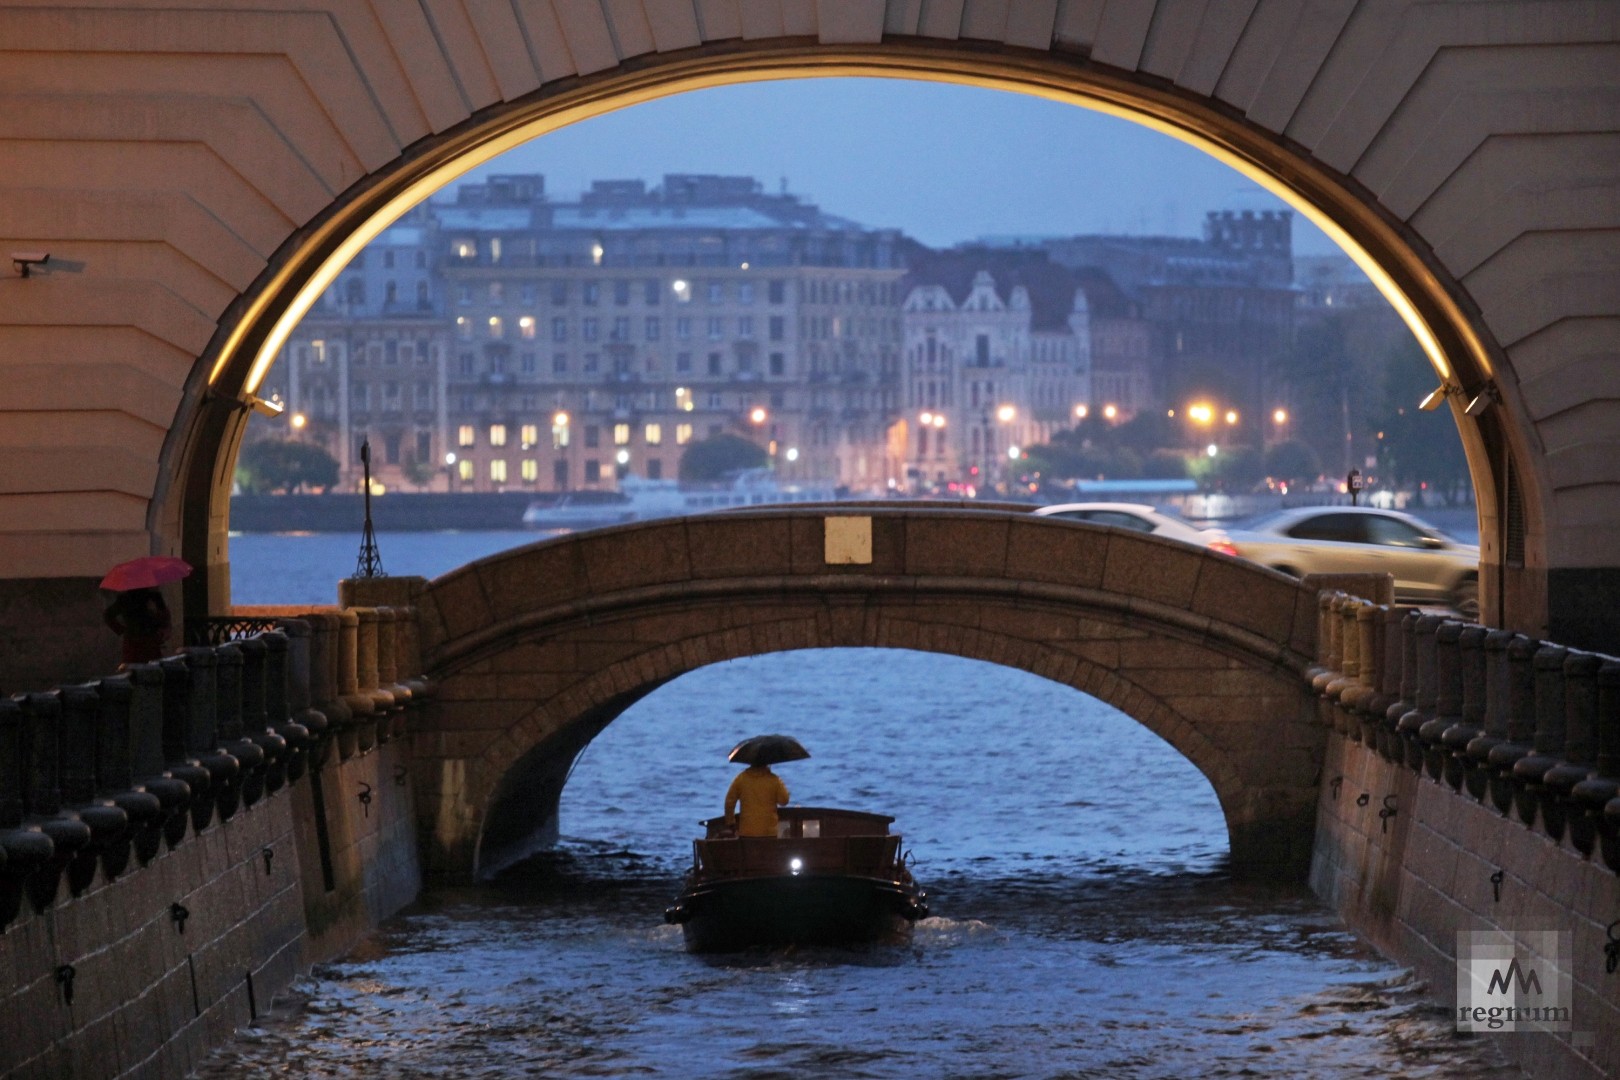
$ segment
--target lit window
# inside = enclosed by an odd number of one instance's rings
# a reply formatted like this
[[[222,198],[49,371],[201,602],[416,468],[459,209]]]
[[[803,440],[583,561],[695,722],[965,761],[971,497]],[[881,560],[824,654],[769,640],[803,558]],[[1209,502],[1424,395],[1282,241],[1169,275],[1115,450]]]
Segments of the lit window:
[[[492,316],[488,318],[489,337],[497,339],[504,337],[504,324],[501,318],[497,316]]]
[[[315,363],[323,365],[326,361],[326,345],[324,340],[313,340],[310,344],[311,353]]]
[[[520,441],[524,449],[528,449],[536,444],[538,440],[538,425],[523,425],[520,429]]]
[[[671,288],[678,303],[689,303],[692,297],[691,283],[683,279],[676,279],[672,284]]]
[[[537,462],[532,459],[524,459],[521,463],[520,469],[522,479],[526,482],[535,482],[538,477],[538,469]]]
[[[455,253],[457,258],[464,259],[469,259],[476,258],[477,254],[477,249],[476,244],[470,241],[462,240],[455,243]]]
[[[524,340],[531,340],[535,338],[535,319],[531,316],[524,316],[519,319],[520,335]]]
[[[489,427],[489,445],[498,447],[506,445],[507,435],[507,431],[505,425],[496,424]]]
[[[504,483],[507,479],[507,472],[506,461],[503,459],[494,459],[490,461],[490,481],[497,483]]]
[[[655,423],[647,423],[644,429],[644,441],[647,446],[656,446],[661,444],[662,440],[662,429],[661,424]]]
[[[677,424],[675,431],[676,441],[678,445],[684,445],[690,441],[692,437],[693,428],[691,424],[687,423]]]
[[[475,428],[471,425],[461,425],[458,430],[458,445],[463,448],[471,447],[475,445]]]
[[[599,322],[597,318],[593,317],[587,317],[582,320],[581,327],[583,340],[588,341],[596,341],[599,337]]]
[[[613,438],[615,445],[622,446],[627,445],[630,440],[630,425],[626,423],[619,423],[614,425]]]
[[[470,321],[464,316],[458,316],[456,320],[456,324],[459,337],[464,340],[470,339],[472,335],[472,327]]]
[[[501,239],[497,237],[492,237],[489,241],[490,258],[491,262],[500,262],[502,251]],[[493,298],[493,289],[499,286],[492,285],[492,300]]]
[[[475,477],[475,466],[473,461],[469,459],[463,459],[458,462],[459,476],[461,480],[469,482],[473,481]]]

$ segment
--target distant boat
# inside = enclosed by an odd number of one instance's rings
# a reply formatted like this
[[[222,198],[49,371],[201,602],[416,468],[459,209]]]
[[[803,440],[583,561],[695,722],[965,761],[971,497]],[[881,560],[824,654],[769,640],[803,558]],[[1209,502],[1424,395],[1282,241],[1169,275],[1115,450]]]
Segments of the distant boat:
[[[835,488],[822,484],[779,484],[768,469],[750,469],[739,474],[728,484],[686,484],[671,480],[651,480],[629,474],[620,480],[618,491],[574,491],[561,494],[556,499],[532,502],[522,516],[523,525],[540,530],[581,530],[740,507],[829,502],[839,499]]]

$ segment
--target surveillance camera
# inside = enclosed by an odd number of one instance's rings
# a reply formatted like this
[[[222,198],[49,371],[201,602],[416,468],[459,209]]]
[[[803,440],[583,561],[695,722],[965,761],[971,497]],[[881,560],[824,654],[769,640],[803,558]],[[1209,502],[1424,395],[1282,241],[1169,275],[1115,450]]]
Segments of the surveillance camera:
[[[1464,411],[1466,415],[1477,418],[1485,413],[1495,401],[1494,391],[1488,388],[1470,400]]]
[[[48,252],[26,251],[12,251],[9,256],[21,277],[29,277],[32,266],[45,265],[51,257]]]

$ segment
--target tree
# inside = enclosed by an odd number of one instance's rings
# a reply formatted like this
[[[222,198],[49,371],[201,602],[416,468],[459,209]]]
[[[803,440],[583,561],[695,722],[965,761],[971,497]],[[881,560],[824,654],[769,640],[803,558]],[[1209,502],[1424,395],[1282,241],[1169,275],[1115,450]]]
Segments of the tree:
[[[339,468],[336,460],[324,450],[314,444],[266,439],[247,444],[241,451],[235,476],[238,484],[244,491],[256,493],[301,491],[306,488],[329,489],[337,484]]]
[[[1410,339],[1391,351],[1384,364],[1382,405],[1372,417],[1378,432],[1379,478],[1383,486],[1436,493],[1448,503],[1454,494],[1469,490],[1470,476],[1455,420],[1448,408],[1423,413],[1416,404],[1433,389],[1438,378],[1416,341]]]
[[[424,489],[431,484],[438,474],[438,467],[429,460],[421,460],[413,457],[408,460],[403,469],[403,475],[420,491]]]
[[[744,470],[763,467],[768,464],[768,456],[765,450],[749,440],[736,435],[724,433],[688,444],[679,464],[679,478],[684,481],[719,481]]]
[[[1293,485],[1313,483],[1321,474],[1321,463],[1316,453],[1308,444],[1295,440],[1289,440],[1271,447],[1265,455],[1265,473],[1274,479]]]

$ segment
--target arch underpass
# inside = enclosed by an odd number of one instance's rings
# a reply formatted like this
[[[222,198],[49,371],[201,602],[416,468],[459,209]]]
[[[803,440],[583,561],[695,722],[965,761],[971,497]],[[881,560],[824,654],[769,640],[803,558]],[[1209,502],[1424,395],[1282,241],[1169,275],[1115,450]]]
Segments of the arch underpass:
[[[655,522],[550,540],[485,559],[432,582],[418,595],[428,670],[438,688],[415,740],[418,805],[428,868],[454,878],[496,868],[551,830],[568,767],[591,738],[639,698],[686,672],[720,661],[764,653],[843,646],[891,647],[946,653],[1020,668],[1091,694],[1144,724],[1192,762],[1209,779],[1226,816],[1234,868],[1255,874],[1300,874],[1308,864],[1323,736],[1301,673],[1313,652],[1317,613],[1315,594],[1289,578],[1225,556],[1135,533],[1010,512],[861,508],[846,510],[766,510]],[[861,537],[869,537],[870,561],[841,561],[861,554]],[[986,738],[995,738],[995,717],[985,717]]]
[[[74,677],[113,663],[95,586],[106,566],[148,552],[182,554],[199,569],[186,585],[187,615],[219,614],[230,606],[228,495],[247,410],[282,337],[352,254],[415,201],[505,149],[565,124],[670,93],[747,80],[856,75],[930,79],[1024,92],[1112,112],[1192,142],[1273,188],[1358,255],[1425,344],[1458,424],[1480,505],[1482,611],[1488,621],[1577,645],[1609,648],[1620,633],[1620,570],[1610,541],[1620,523],[1620,399],[1612,375],[1620,348],[1620,105],[1613,76],[1620,54],[1613,5],[1589,0],[1298,5],[1294,0],[1159,2],[808,0],[552,0],[548,3],[391,5],[319,0],[290,7],[242,0],[112,0],[89,7],[0,6],[0,233],[12,251],[51,253],[52,264],[0,278],[0,444],[0,609],[7,613],[0,674],[9,689]]]

